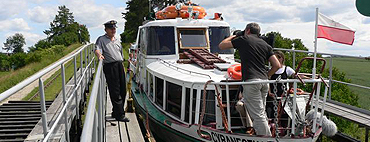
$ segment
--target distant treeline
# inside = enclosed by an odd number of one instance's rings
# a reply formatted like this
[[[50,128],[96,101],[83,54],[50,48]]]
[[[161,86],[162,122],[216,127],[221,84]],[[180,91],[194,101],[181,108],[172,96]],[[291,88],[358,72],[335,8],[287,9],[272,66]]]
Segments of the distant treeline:
[[[4,53],[0,54],[0,71],[5,71],[14,70],[22,67],[28,64],[42,60],[44,56],[49,55],[59,54],[63,54],[63,50],[70,45],[76,43],[84,43],[89,42],[90,36],[88,30],[85,25],[80,24],[74,21],[73,13],[69,11],[68,7],[64,6],[59,6],[59,10],[57,14],[52,22],[50,22],[50,28],[44,31],[48,38],[40,40],[34,45],[29,48],[29,52],[25,53],[22,48],[25,44],[25,41],[23,35],[19,33],[17,33],[13,36],[8,37],[3,49],[9,51],[13,51],[10,53]]]

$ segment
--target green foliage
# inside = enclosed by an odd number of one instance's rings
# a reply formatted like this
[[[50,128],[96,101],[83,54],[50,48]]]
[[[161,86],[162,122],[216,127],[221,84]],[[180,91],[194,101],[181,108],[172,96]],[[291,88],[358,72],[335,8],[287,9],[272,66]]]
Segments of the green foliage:
[[[23,53],[16,53],[11,55],[9,59],[14,69],[17,69],[22,67],[26,65],[26,60],[27,54],[22,52]]]
[[[42,58],[42,55],[40,51],[34,51],[36,52],[32,52],[28,53],[26,58],[25,59],[26,64],[29,64],[35,62],[40,62]]]
[[[0,70],[3,71],[9,71],[11,67],[11,63],[9,61],[9,56],[5,54],[0,54]]]
[[[131,0],[127,2],[126,1],[127,6],[126,10],[128,11],[126,13],[122,13],[124,19],[126,19],[125,25],[125,29],[123,33],[121,35],[121,41],[125,43],[129,43],[135,41],[138,29],[138,28],[144,21],[144,17],[145,17],[149,14],[148,9],[148,1],[142,0]]]
[[[10,88],[30,76],[61,58],[65,55],[71,52],[77,48],[81,46],[81,44],[74,44],[66,48],[64,48],[63,53],[55,54],[57,53],[52,53],[54,49],[46,49],[42,51],[38,51],[42,56],[40,61],[31,63],[23,67],[13,71],[14,70],[4,73],[0,74],[0,82],[4,82],[0,85],[0,92],[2,92]]]
[[[19,53],[24,52],[22,47],[26,44],[25,39],[23,35],[19,33],[16,33],[16,34],[7,38],[5,44],[4,42],[4,47],[3,49],[8,51],[6,52],[12,51],[14,53]]]
[[[127,2],[126,1],[127,6],[126,10],[128,11],[125,13],[122,12],[123,18],[126,19],[125,28],[124,32],[120,34],[121,38],[121,42],[126,43],[130,43],[135,41],[136,39],[137,34],[138,30],[138,27],[143,24],[144,20],[145,19],[149,20],[155,18],[151,16],[155,13],[153,9],[158,10],[160,10],[170,5],[176,4],[176,0],[152,0],[151,3],[151,7],[150,9],[151,13],[149,13],[149,5],[148,1],[144,0],[131,0]],[[184,0],[180,0],[180,2],[184,2]]]
[[[73,13],[69,11],[67,7],[63,5],[64,6],[59,6],[59,8],[58,15],[56,15],[54,20],[50,24],[50,28],[49,30],[45,30],[44,33],[49,37],[47,38],[51,45],[63,45],[68,46],[74,43],[84,43],[89,42],[90,35],[89,34],[88,30],[85,25],[81,25],[78,23],[74,21]],[[36,49],[38,48],[36,45]],[[43,47],[45,46],[41,46],[39,47]]]

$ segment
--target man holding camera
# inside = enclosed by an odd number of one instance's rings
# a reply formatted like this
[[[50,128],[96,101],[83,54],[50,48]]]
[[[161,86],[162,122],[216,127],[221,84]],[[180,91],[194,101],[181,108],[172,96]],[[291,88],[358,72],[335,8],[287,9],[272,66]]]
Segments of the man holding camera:
[[[224,49],[234,48],[238,50],[241,59],[242,77],[242,81],[248,82],[257,81],[267,80],[272,75],[279,69],[281,65],[275,55],[273,54],[272,47],[259,37],[260,31],[260,26],[256,23],[248,23],[244,31],[240,32],[236,35],[233,35],[225,39],[219,44],[219,48],[223,50]],[[265,113],[266,98],[269,88],[268,83],[256,83],[258,84],[243,85],[243,96],[245,100],[246,104],[245,103],[246,109],[249,113],[253,121],[253,126],[255,130],[257,135],[271,136],[267,120],[266,111]],[[265,65],[266,61],[269,61],[273,67],[267,72]]]

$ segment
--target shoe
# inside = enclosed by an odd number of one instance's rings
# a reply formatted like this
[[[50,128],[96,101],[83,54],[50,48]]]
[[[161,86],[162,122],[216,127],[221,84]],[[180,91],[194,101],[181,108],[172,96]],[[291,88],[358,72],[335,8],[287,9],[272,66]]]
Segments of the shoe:
[[[118,121],[125,122],[129,122],[130,120],[126,117],[123,115],[119,116],[121,117],[113,117]]]
[[[255,134],[255,132],[253,128],[254,127],[247,127],[246,134],[253,135]]]

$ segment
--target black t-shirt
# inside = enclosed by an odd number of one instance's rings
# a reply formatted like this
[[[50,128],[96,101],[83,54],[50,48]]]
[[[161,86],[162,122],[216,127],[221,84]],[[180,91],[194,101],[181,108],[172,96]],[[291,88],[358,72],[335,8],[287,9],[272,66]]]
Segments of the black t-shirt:
[[[263,40],[256,35],[254,34],[249,34],[251,35],[237,37],[232,40],[233,47],[239,51],[240,59],[241,57],[242,76],[242,80],[244,81],[250,79],[268,79],[267,72],[266,67],[265,69],[265,64],[268,60],[273,54],[272,47],[269,45]]]

